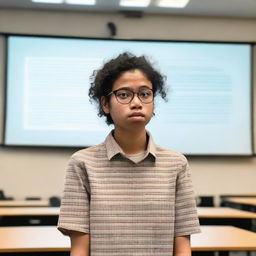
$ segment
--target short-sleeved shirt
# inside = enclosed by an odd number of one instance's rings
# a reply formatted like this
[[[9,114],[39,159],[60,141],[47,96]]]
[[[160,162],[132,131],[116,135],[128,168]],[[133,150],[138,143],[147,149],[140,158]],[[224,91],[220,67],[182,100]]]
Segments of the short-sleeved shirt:
[[[81,150],[72,155],[67,167],[63,197],[61,204],[58,228],[63,234],[68,235],[70,231],[77,231],[90,234],[90,256],[173,256],[174,237],[191,235],[200,231],[190,173],[186,158],[180,153],[155,145],[150,134],[148,133],[149,138],[146,152],[143,158],[137,162],[127,157],[117,143],[110,132],[103,144]]]

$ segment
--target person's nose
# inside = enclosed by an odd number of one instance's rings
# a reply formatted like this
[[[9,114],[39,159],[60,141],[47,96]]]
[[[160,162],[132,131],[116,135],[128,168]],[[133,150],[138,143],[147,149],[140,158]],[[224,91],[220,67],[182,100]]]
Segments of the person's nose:
[[[135,93],[133,98],[130,104],[131,106],[131,108],[142,108],[142,103],[140,99],[139,98],[137,93]]]

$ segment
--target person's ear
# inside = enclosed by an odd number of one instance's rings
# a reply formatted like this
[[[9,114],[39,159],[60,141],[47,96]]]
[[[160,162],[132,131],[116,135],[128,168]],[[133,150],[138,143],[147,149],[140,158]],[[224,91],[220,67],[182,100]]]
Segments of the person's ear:
[[[105,96],[102,96],[101,99],[101,104],[102,110],[103,110],[105,114],[109,114],[110,113],[109,106],[109,102],[108,104],[107,100]]]

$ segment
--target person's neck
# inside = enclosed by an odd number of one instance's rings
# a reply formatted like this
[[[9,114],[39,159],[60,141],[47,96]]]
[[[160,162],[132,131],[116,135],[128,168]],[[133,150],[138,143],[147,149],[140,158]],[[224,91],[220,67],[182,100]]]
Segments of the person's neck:
[[[142,152],[146,150],[147,144],[147,136],[146,131],[145,129],[137,130],[136,132],[132,131],[115,128],[114,133],[114,137],[116,141],[118,144],[126,154],[134,154]]]

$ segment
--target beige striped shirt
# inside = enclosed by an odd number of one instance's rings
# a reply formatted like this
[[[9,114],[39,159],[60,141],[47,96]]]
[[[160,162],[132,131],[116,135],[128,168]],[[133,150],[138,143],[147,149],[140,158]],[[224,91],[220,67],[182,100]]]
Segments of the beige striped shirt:
[[[190,173],[186,158],[181,154],[171,150],[162,148],[154,144],[150,134],[145,157],[136,163],[133,159],[127,158],[110,132],[104,143],[78,151],[71,158],[67,166],[65,183],[58,224],[58,229],[67,236],[71,230],[90,234],[90,256],[172,256],[174,237],[189,235],[200,231]]]

